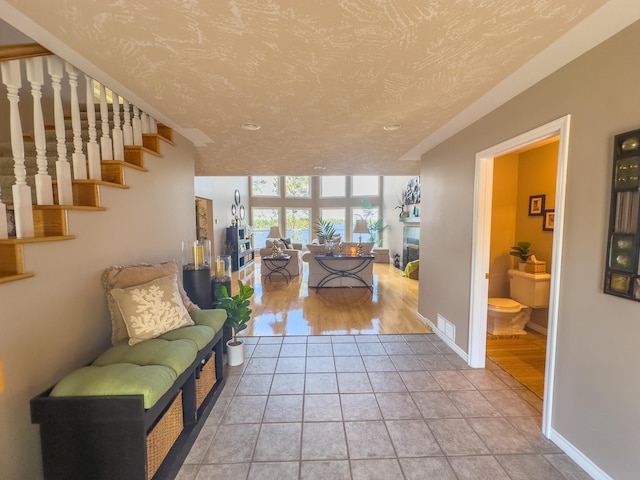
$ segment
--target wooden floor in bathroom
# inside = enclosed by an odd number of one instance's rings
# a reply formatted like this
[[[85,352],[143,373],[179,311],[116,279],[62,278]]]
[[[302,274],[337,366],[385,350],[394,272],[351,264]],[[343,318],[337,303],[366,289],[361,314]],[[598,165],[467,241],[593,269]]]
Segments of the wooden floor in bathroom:
[[[499,338],[487,336],[487,357],[504,369],[526,386],[539,397],[543,399],[544,389],[544,381],[547,337],[531,330],[527,329],[527,335],[520,336],[515,338]]]

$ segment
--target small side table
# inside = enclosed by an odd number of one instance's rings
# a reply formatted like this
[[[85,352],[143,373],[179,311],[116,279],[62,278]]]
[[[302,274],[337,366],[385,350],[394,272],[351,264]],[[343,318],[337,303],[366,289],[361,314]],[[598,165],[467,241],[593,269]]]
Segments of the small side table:
[[[269,273],[265,277],[266,280],[277,274],[282,276],[288,284],[289,280],[291,280],[291,276],[287,268],[291,260],[291,255],[283,255],[279,257],[272,257],[268,256],[262,257],[262,261],[265,265],[269,263]]]

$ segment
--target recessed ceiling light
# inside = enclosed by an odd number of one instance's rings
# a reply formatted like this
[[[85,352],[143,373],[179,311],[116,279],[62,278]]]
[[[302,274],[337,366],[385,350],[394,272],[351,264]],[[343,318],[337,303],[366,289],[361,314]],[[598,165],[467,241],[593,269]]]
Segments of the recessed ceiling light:
[[[402,126],[398,123],[393,123],[395,124],[389,124],[384,126],[383,129],[387,131],[395,131],[400,129],[401,127]]]
[[[314,166],[314,169],[317,170],[326,170],[326,166],[322,166],[318,165],[319,166]]]
[[[246,122],[241,125],[242,129],[253,131],[256,131],[260,129],[261,128],[260,125],[256,124],[257,123]]]

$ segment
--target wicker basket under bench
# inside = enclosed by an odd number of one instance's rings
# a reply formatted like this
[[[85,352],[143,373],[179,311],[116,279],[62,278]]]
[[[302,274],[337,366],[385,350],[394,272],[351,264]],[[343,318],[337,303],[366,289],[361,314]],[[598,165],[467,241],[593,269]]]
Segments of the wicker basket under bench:
[[[31,401],[32,422],[40,425],[44,474],[45,480],[145,480],[174,479],[224,386],[223,368],[222,329],[220,329],[206,347],[201,349],[193,363],[177,378],[172,387],[150,409],[144,410],[143,395],[63,397],[49,397],[50,389]]]

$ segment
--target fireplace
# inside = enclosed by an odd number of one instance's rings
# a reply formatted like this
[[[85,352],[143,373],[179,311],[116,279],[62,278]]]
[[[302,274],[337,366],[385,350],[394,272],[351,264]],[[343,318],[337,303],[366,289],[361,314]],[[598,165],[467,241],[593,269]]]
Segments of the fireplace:
[[[402,269],[404,269],[409,262],[419,259],[419,242],[420,228],[417,226],[407,226],[405,225],[403,229],[403,256]]]

